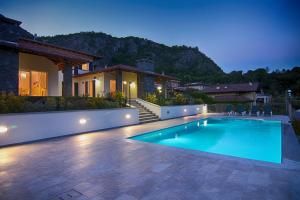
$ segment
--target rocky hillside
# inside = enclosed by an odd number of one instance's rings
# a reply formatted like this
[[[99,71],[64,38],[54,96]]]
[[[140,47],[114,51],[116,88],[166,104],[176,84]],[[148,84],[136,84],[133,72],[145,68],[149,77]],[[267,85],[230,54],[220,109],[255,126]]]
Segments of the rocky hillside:
[[[125,64],[135,66],[137,60],[143,58],[148,58],[153,60],[155,64],[155,71],[161,73],[163,70],[166,74],[175,76],[179,78],[184,82],[199,81],[203,81],[207,83],[216,81],[220,77],[224,76],[224,73],[220,67],[212,60],[196,48],[181,46],[173,46],[171,47],[145,39],[134,37],[117,38],[103,33],[87,32],[81,32],[83,33],[78,33],[66,35],[58,35],[51,37],[40,37],[39,40],[50,43],[94,54],[101,55],[105,57],[99,62],[95,64],[102,67],[106,65]]]

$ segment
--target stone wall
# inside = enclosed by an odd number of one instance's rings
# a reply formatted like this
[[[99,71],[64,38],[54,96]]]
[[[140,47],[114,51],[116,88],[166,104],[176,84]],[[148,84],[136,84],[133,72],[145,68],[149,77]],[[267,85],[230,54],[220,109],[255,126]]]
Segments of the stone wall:
[[[19,26],[17,23],[11,23],[1,20],[0,21],[0,38],[1,40],[5,40],[13,42],[16,42],[18,39],[22,37],[23,38],[33,39],[33,35]],[[0,18],[5,18],[4,16],[0,14]]]
[[[66,62],[65,61],[65,65],[62,71],[63,73],[63,87],[62,91],[63,89],[62,95],[65,96],[72,96],[72,65],[70,63]]]
[[[139,59],[138,61],[137,59],[137,63],[136,65],[138,69],[145,71],[150,71],[154,72],[154,62],[152,60],[148,59]]]
[[[13,49],[1,48],[0,49],[0,92],[12,92],[16,95],[18,95],[18,85],[19,79],[18,81],[19,63],[19,56],[17,51]]]

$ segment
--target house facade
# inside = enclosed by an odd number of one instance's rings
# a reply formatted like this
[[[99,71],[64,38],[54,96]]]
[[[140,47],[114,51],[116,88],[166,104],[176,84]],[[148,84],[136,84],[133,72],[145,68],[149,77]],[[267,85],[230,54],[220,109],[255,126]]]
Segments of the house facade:
[[[109,94],[113,94],[117,92],[122,92],[123,96],[129,99],[142,98],[148,94],[157,92],[164,96],[168,95],[167,94],[167,88],[168,82],[176,79],[173,77],[161,74],[146,70],[139,65],[139,64],[135,67],[119,64],[121,65],[116,65],[81,74],[74,74],[73,79],[73,96],[89,96],[93,97],[98,96],[105,96]]]
[[[201,82],[192,82],[194,83],[189,83],[184,85],[185,88],[188,89],[193,89],[201,91],[205,88],[209,86],[208,85]]]
[[[52,45],[34,40],[34,36],[20,27],[21,22],[0,15],[0,29],[1,27],[0,37],[0,91],[22,96],[72,96],[72,70],[74,66],[81,65],[87,63],[92,62],[100,57],[81,52]]]
[[[204,93],[208,95],[218,102],[250,102],[255,104],[256,103],[257,93],[259,90],[259,84],[250,82],[249,83],[233,84],[223,84],[205,87],[202,91]]]

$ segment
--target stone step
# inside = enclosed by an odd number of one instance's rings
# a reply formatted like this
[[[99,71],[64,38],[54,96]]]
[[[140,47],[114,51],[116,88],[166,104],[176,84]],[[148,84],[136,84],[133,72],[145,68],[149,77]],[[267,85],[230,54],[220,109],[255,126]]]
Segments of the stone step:
[[[139,110],[139,119],[140,123],[148,123],[158,121],[160,120],[158,116],[157,116],[149,110],[137,102],[136,101],[132,101],[131,104],[133,106]]]
[[[153,116],[139,117],[140,122],[142,120],[158,119],[156,120],[160,119],[156,116],[154,114]]]
[[[155,114],[151,113],[139,113],[140,118],[142,115],[143,117],[146,116],[157,116]]]
[[[147,120],[140,120],[140,124],[154,122],[159,121],[159,119],[151,119]]]
[[[139,112],[151,112],[151,111],[144,109],[139,109]]]

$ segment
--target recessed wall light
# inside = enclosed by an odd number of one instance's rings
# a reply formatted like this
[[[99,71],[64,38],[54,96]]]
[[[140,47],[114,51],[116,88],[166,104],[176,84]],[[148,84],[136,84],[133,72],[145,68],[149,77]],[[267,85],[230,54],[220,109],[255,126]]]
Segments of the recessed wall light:
[[[0,134],[3,134],[7,132],[8,131],[8,127],[6,126],[2,126],[4,125],[0,126]]]
[[[130,119],[131,117],[131,115],[130,114],[126,114],[125,117],[126,119]]]
[[[81,118],[79,121],[80,124],[82,125],[86,124],[87,120],[85,118]]]

